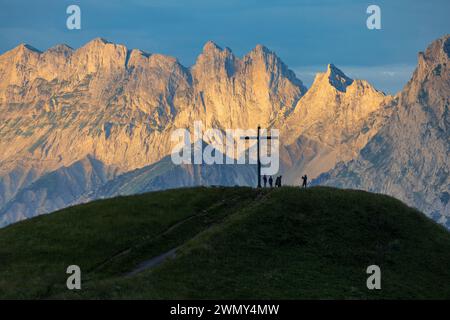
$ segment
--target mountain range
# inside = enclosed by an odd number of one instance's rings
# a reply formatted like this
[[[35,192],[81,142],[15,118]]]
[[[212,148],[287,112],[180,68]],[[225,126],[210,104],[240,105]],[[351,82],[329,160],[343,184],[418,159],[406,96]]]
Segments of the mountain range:
[[[392,195],[421,210],[441,223],[450,225],[449,184],[449,100],[450,84],[448,66],[450,41],[448,34],[432,43],[424,53],[419,53],[418,66],[411,79],[401,92],[394,96],[385,95],[366,81],[351,79],[331,63],[325,72],[318,74],[310,88],[306,87],[275,53],[260,44],[243,57],[238,57],[229,49],[208,41],[193,66],[187,68],[172,57],[127,48],[98,38],[75,50],[66,45],[59,45],[44,52],[23,44],[0,56],[0,225],[4,226],[14,222],[83,202],[106,197],[194,185],[255,185],[255,165],[174,165],[169,157],[173,146],[170,135],[177,128],[192,128],[194,121],[202,121],[205,128],[234,129],[276,128],[280,130],[280,172],[285,183],[298,185],[300,177],[306,172],[313,183],[368,190]]]
[[[448,35],[432,43],[425,52],[419,54],[418,65],[411,79],[397,97],[398,101],[392,114],[375,136],[365,145],[356,158],[346,163],[341,163],[329,172],[322,174],[316,183],[349,188],[354,188],[392,195],[425,212],[438,221],[450,227],[450,194],[449,163],[450,141],[449,135],[450,125],[450,74],[449,70],[450,40]]]

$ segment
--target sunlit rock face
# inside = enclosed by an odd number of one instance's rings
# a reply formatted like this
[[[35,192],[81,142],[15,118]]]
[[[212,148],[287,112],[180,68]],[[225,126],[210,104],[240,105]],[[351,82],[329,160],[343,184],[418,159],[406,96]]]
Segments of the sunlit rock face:
[[[311,87],[299,101],[295,109],[282,126],[282,139],[284,146],[282,150],[282,159],[285,171],[286,181],[292,184],[299,184],[301,176],[307,173],[310,178],[316,178],[319,174],[331,169],[340,161],[348,161],[354,158],[369,139],[373,137],[392,112],[395,99],[377,90],[364,80],[353,80],[349,78],[340,70],[333,65],[328,65],[327,71],[317,75]]]
[[[391,97],[377,90],[364,80],[351,79],[331,63],[324,73],[319,73],[308,91],[290,69],[269,48],[259,45],[243,57],[236,57],[231,50],[208,41],[192,67],[184,67],[173,57],[150,53],[97,39],[76,50],[62,44],[43,52],[25,44],[0,55],[0,226],[82,202],[104,197],[192,185],[254,185],[256,181],[255,166],[239,166],[173,165],[169,157],[175,142],[170,141],[172,132],[179,128],[193,129],[194,121],[202,121],[204,128],[237,129],[275,128],[280,130],[280,173],[285,183],[298,185],[304,173],[311,179],[329,171],[317,180],[327,184],[362,188],[392,194],[442,220],[441,212],[448,215],[448,37],[437,41],[423,54],[413,78],[399,95]]]
[[[213,43],[209,41],[205,46],[203,51],[192,68],[192,74],[197,107],[204,109],[205,123],[210,124],[214,123],[226,128],[255,128],[259,125],[266,127],[279,118],[284,118],[285,114],[290,113],[301,96],[306,91],[301,82],[273,52],[260,45],[241,59],[235,57],[228,48],[222,49]]]
[[[87,192],[101,181],[110,179],[119,174],[155,163],[170,153],[173,147],[170,137],[174,129],[192,126],[194,121],[201,120],[205,128],[225,129],[266,127],[290,113],[306,90],[302,84],[274,53],[260,45],[242,58],[238,58],[228,49],[223,49],[209,41],[191,69],[182,66],[175,58],[158,54],[152,54],[111,43],[103,39],[96,39],[76,50],[61,44],[42,53],[28,45],[22,45],[0,56],[0,203],[1,213],[13,215],[6,220],[10,222],[59,208],[74,200],[63,196],[52,206],[47,198],[50,193],[41,191],[43,184],[39,184],[39,195],[31,195],[37,187],[32,184],[48,173],[57,172],[52,179],[45,180],[49,184],[55,183],[61,172],[71,171],[66,180],[67,188],[85,186]],[[75,163],[89,157],[102,164],[94,175],[85,174],[91,170],[85,167],[79,175],[73,173]],[[82,176],[93,181],[78,182],[76,176]],[[20,192],[26,188],[26,196]]]
[[[450,82],[449,62],[450,50],[450,36],[446,35],[431,44],[425,52],[419,53],[417,67],[411,79],[399,95],[394,112],[353,161],[338,166],[333,170],[321,176],[317,183],[332,185],[349,188],[358,188],[392,195],[421,210],[440,222],[450,227],[450,180],[449,176],[450,164],[449,160],[450,148],[450,114],[449,110]]]

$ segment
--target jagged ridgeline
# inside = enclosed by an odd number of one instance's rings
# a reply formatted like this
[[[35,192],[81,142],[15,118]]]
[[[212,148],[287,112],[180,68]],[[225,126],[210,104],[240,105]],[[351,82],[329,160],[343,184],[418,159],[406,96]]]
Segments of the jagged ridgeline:
[[[331,170],[339,170],[340,176],[332,171],[318,180],[325,184],[355,187],[394,195],[444,223],[449,215],[448,140],[448,94],[449,90],[448,65],[448,35],[435,41],[425,53],[420,56],[418,68],[404,90],[394,97],[385,95],[363,80],[351,79],[331,63],[315,80],[308,90],[275,53],[260,44],[243,57],[236,57],[230,49],[208,42],[192,67],[185,67],[174,58],[142,51],[96,39],[76,50],[61,44],[42,53],[26,44],[0,55],[0,225],[5,225],[74,204],[99,198],[191,185],[255,185],[254,166],[196,165],[173,166],[169,157],[172,147],[170,136],[174,129],[191,127],[194,121],[202,121],[205,128],[234,129],[276,128],[280,130],[281,173],[286,183],[297,184],[305,172],[312,179]],[[362,169],[340,170],[342,165],[361,162],[369,157],[374,164],[370,170]]]
[[[450,74],[449,70],[450,40],[448,35],[432,43],[425,52],[419,53],[417,67],[411,79],[397,97],[398,100],[392,114],[374,136],[352,161],[340,164],[334,169],[324,174],[317,180],[317,184],[324,184],[348,188],[357,188],[391,195],[404,201],[410,205],[421,209],[436,220],[450,228],[450,127]]]

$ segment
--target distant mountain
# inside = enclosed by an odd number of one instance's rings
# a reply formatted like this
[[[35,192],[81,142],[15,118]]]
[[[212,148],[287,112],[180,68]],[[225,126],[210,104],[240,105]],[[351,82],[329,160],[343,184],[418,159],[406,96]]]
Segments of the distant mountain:
[[[42,176],[28,186],[20,190],[15,197],[0,210],[0,227],[41,214],[58,210],[68,206],[104,198],[109,198],[117,196],[139,194],[145,192],[192,186],[256,186],[256,165],[208,165],[204,164],[194,165],[189,164],[175,165],[172,161],[170,156],[165,157],[156,163],[118,175],[115,167],[108,167],[99,161],[88,156],[68,167],[63,167]]]
[[[89,156],[106,168],[115,168],[112,174],[99,174],[111,180],[115,175],[147,166],[162,159],[170,153],[173,146],[169,138],[175,128],[190,128],[195,120],[203,121],[204,127],[222,129],[267,127],[273,122],[291,112],[306,89],[302,84],[274,53],[262,46],[258,46],[240,60],[228,49],[222,49],[212,42],[206,44],[195,65],[190,68],[184,67],[174,58],[158,54],[150,54],[137,50],[129,50],[124,46],[110,43],[103,39],[96,39],[76,50],[61,44],[42,53],[24,44],[0,56],[0,198],[0,212],[10,216],[1,220],[11,222],[49,211],[68,204],[79,195],[81,186],[76,180],[66,179],[67,190],[78,189],[72,196],[59,198],[52,206],[44,180],[52,190],[68,169],[72,176],[83,176],[85,172],[71,172],[81,167],[72,165]],[[84,193],[93,191],[98,181],[85,184]],[[235,183],[241,183],[243,178],[237,178]],[[43,175],[45,179],[34,185]]]
[[[414,168],[421,177],[422,188],[412,189],[403,181],[395,187],[375,187],[370,173],[358,184],[344,182],[334,170],[316,181],[328,184],[372,189],[394,195],[434,216],[448,212],[448,146],[448,69],[447,58],[441,56],[438,64],[427,52],[423,57],[424,62],[403,92],[394,97],[385,95],[363,80],[351,79],[331,63],[325,72],[318,74],[308,91],[302,83],[274,52],[260,45],[241,58],[211,42],[206,43],[195,64],[189,68],[182,66],[175,58],[128,48],[98,38],[75,50],[63,44],[42,52],[26,44],[0,55],[0,213],[0,225],[5,225],[19,220],[98,198],[192,185],[254,185],[256,179],[254,165],[190,165],[176,166],[169,160],[174,144],[170,139],[173,131],[179,128],[192,129],[194,121],[202,121],[204,128],[235,129],[275,128],[280,130],[280,170],[284,183],[297,185],[302,175],[307,173],[310,179],[336,168],[362,161],[362,154],[376,154],[374,140],[389,136],[390,141],[398,140],[399,145],[386,144],[402,153],[385,159],[384,180],[389,184],[398,177],[397,159],[403,158],[402,165],[415,158],[419,163]],[[445,48],[448,36],[431,45]],[[414,105],[426,115],[408,111]],[[398,117],[409,124],[404,129]],[[413,128],[418,124],[423,127],[420,132]],[[423,83],[423,89],[411,83]],[[361,167],[360,175],[370,167]],[[423,145],[422,153],[415,151]],[[425,77],[430,71],[434,77]],[[414,195],[406,196],[413,189]]]
[[[392,112],[395,99],[377,90],[364,80],[353,80],[348,77],[340,70],[333,65],[328,65],[327,71],[317,75],[311,87],[299,101],[295,109],[279,127],[282,127],[281,138],[283,145],[281,154],[283,165],[283,170],[289,184],[299,184],[301,176],[306,173],[313,179],[321,173],[331,169],[340,161],[348,161],[354,158],[369,139],[373,137]]]
[[[23,188],[16,194],[12,200],[6,203],[0,211],[0,227],[21,220],[45,213],[51,212],[65,207],[73,203],[77,203],[79,198],[88,190],[93,190],[100,187],[105,183],[115,176],[116,171],[114,167],[108,167],[99,161],[87,155],[87,157],[74,163],[68,167],[62,167],[54,171],[44,174],[29,185]]]
[[[392,195],[415,207],[419,208],[438,221],[450,227],[450,109],[450,36],[446,35],[432,43],[425,52],[420,52],[418,65],[411,79],[399,95],[393,113],[362,150],[355,159],[347,163],[342,163],[332,170],[321,175],[314,183],[350,188],[357,188]]]
[[[90,192],[86,193],[78,199],[77,203],[90,201],[102,198],[109,198],[121,195],[130,195],[171,188],[176,188],[192,186],[255,186],[257,178],[256,171],[256,165],[241,165],[237,164],[231,165],[184,164],[180,165],[175,165],[172,161],[170,156],[168,156],[154,164],[122,174]]]

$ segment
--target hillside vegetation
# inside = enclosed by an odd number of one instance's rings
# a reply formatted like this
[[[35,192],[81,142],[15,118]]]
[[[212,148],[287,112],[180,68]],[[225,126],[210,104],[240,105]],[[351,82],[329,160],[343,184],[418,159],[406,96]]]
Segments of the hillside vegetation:
[[[279,298],[296,299],[337,298],[341,299],[418,298],[450,298],[450,233],[417,211],[390,197],[359,191],[334,189],[329,187],[265,189],[211,187],[178,189],[96,201],[17,223],[0,230],[0,298],[29,298],[33,299],[60,298],[130,298],[165,299],[198,298],[202,299],[243,298],[268,299]],[[366,267],[374,264],[380,266],[382,274],[382,290],[368,290],[366,286]],[[70,265],[79,265],[82,272],[82,289],[71,291],[66,288],[66,268]]]

